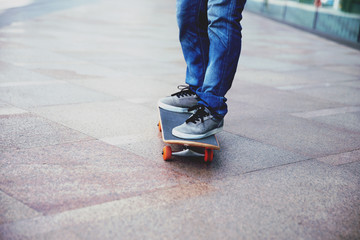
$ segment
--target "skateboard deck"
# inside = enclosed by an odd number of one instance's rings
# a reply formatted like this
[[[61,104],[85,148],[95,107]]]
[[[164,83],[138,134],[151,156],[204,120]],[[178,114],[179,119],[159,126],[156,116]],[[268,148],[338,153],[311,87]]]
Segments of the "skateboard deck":
[[[159,129],[161,132],[164,143],[170,144],[183,145],[184,150],[176,152],[173,152],[170,146],[165,146],[163,149],[163,158],[165,161],[170,160],[172,156],[198,157],[203,157],[205,162],[212,161],[213,157],[213,150],[219,150],[220,148],[218,141],[215,135],[210,136],[202,139],[190,140],[179,138],[172,135],[172,129],[177,126],[185,122],[191,115],[190,113],[181,113],[173,112],[163,109],[159,107],[160,120],[159,125]],[[195,148],[199,148],[204,150],[204,152],[196,151]]]

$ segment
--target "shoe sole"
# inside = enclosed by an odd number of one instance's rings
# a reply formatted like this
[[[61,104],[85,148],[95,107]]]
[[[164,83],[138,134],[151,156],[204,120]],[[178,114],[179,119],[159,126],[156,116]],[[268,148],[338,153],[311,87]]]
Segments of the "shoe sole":
[[[166,110],[174,112],[185,113],[189,112],[188,111],[188,108],[185,108],[177,107],[165,104],[159,101],[158,103],[158,107],[159,107]]]
[[[221,128],[217,128],[203,134],[198,134],[198,135],[182,133],[178,131],[175,129],[172,130],[172,134],[177,137],[184,139],[194,140],[198,139],[202,139],[220,132],[223,130],[223,127],[219,127]]]

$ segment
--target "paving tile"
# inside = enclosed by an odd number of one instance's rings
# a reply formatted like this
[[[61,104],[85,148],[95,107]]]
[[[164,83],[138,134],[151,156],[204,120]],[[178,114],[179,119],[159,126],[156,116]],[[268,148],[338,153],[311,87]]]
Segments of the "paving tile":
[[[339,103],[354,105],[359,105],[360,103],[360,92],[359,88],[347,87],[339,85],[333,85],[328,87],[314,88],[310,88],[295,90],[295,92],[326,100]]]
[[[128,150],[145,157],[151,158],[167,167],[171,171],[180,172],[198,180],[206,181],[244,174],[245,173],[300,161],[306,159],[307,157],[285,151],[276,147],[271,146],[229,133],[225,132],[217,135],[221,149],[214,152],[214,161],[210,164],[205,163],[202,158],[194,158],[174,157],[170,162],[164,162],[161,155],[162,149],[166,144],[162,142],[160,134],[156,138],[156,131],[154,130],[153,140],[150,140],[150,135],[142,139],[138,138],[128,142],[114,139],[112,144]],[[173,151],[181,150],[181,147],[172,144]],[[196,150],[201,151],[201,149]]]
[[[0,61],[10,63],[18,67],[25,67],[28,63],[34,65],[34,64],[38,65],[45,64],[50,62],[59,64],[68,63],[77,64],[81,63],[79,60],[68,58],[62,55],[56,53],[52,51],[47,51],[37,48],[30,47],[28,48],[4,49],[0,58]],[[32,34],[28,34],[27,36],[19,36],[14,39],[10,37],[11,41],[12,42],[20,44],[29,44],[33,41],[37,42],[39,47],[49,44],[53,47],[55,46],[52,38],[48,39],[47,38],[43,39],[44,37],[40,34],[36,39],[36,35]],[[34,53],[36,50],[36,58],[34,58]],[[26,29],[26,25],[21,27]]]
[[[34,112],[54,121],[93,137],[100,138],[137,134],[144,133],[151,131],[158,122],[158,113],[156,109],[156,104],[154,101],[152,109],[141,105],[132,103],[125,101],[114,101],[112,102],[101,102],[77,104],[62,106],[45,107],[36,109],[33,109]]]
[[[85,237],[91,239],[102,237],[106,239],[112,239],[121,236],[132,236],[138,238],[215,239],[221,238],[226,239],[240,238],[245,239],[259,239],[268,238],[285,239],[302,238],[307,239],[318,238],[322,239],[357,238],[360,234],[358,227],[359,221],[358,194],[354,176],[350,177],[346,176],[350,172],[334,171],[330,174],[329,169],[321,165],[301,163],[295,166],[290,165],[285,167],[268,170],[265,174],[256,172],[245,178],[234,178],[227,181],[220,181],[216,184],[221,190],[208,194],[206,198],[202,196],[186,201],[178,201],[176,205],[166,206],[155,209],[149,209],[133,215],[113,217],[106,220],[70,228]],[[167,221],[162,221],[166,217]]]
[[[68,142],[86,140],[92,139],[86,135],[73,130],[45,119],[32,114],[18,114],[14,115],[0,115],[0,153],[7,149],[20,148],[27,148],[51,145]]]
[[[347,48],[339,45],[336,45],[336,49],[335,47],[332,51],[328,51],[326,48],[320,50],[314,51],[312,55],[311,54],[311,58],[307,59],[307,64],[311,64],[313,66],[321,66],[337,65],[341,66],[342,65],[346,65],[355,67],[359,67],[359,62],[360,56],[359,52],[354,49]],[[302,62],[297,62],[300,64],[304,63],[301,61]]]
[[[25,237],[25,239],[42,240],[59,240],[68,239],[75,240],[79,240],[83,239],[73,232],[65,230],[61,229],[63,230],[49,232],[44,234],[37,234],[33,236],[29,237]],[[13,236],[16,237],[16,236],[17,235]]]
[[[28,46],[21,44],[19,44],[8,41],[1,39],[0,41],[0,45],[1,45],[3,49],[14,49],[25,48],[29,48]]]
[[[354,81],[349,81],[343,82],[342,81],[341,86],[350,87],[360,89],[360,80],[352,80]],[[359,77],[360,79],[360,74]]]
[[[360,112],[360,107],[355,106],[352,106],[348,107],[343,107],[337,108],[323,109],[315,111],[306,112],[294,113],[290,115],[292,115],[298,117],[311,119],[319,117],[324,117],[341,114],[352,113]]]
[[[299,93],[295,93],[290,91],[282,91],[274,89],[269,89],[265,90],[260,88],[259,90],[251,91],[247,93],[241,94],[233,94],[229,97],[229,101],[239,101],[276,112],[287,112],[310,111],[317,110],[326,108],[339,107],[345,106],[341,103],[337,103],[336,101],[326,100],[321,99],[314,96],[307,96],[303,94]]]
[[[271,87],[281,87],[302,86],[306,87],[309,86],[320,85],[326,83],[334,83],[355,80],[359,78],[357,76],[349,75],[343,73],[333,72],[327,70],[315,68],[310,68],[304,71],[277,72],[272,71],[264,69],[252,70],[251,71],[244,68],[240,64],[234,81],[245,81],[259,84]]]
[[[156,106],[157,101],[162,97],[168,96],[173,93],[179,91],[176,87],[177,85],[175,81],[173,85],[170,81],[164,81],[127,75],[122,76],[124,77],[118,78],[94,79],[75,79],[68,81],[77,85],[83,86],[89,89],[104,93],[109,95],[118,97],[129,102],[145,104],[143,103],[151,103],[153,107]],[[156,87],[156,91],[151,90]],[[181,83],[179,80],[177,84]]]
[[[192,183],[168,188],[159,189],[148,193],[105,203],[77,209],[30,219],[7,224],[0,225],[0,232],[2,232],[4,236],[10,236],[14,238],[21,238],[28,237],[32,239],[35,236],[44,236],[53,237],[52,232],[56,237],[58,232],[64,232],[66,236],[68,233],[75,232],[70,230],[72,226],[105,220],[106,219],[118,216],[130,216],[148,209],[154,208],[158,208],[162,206],[172,205],[176,202],[198,197],[214,192],[216,189],[206,184],[200,183]],[[82,239],[84,239],[84,234],[75,231],[77,236]]]
[[[11,105],[2,105],[0,102],[0,117],[1,115],[5,115],[22,114],[27,113],[27,111],[23,109],[10,106]]]
[[[316,160],[332,165],[341,165],[350,163],[360,161],[360,150],[354,150],[356,151],[347,152],[334,155],[330,155],[325,157],[319,158]]]
[[[84,102],[103,101],[107,101],[112,100],[115,98],[110,96],[91,90],[77,86],[66,83],[57,83],[55,84],[41,84],[36,86],[28,85],[22,86],[18,86],[0,87],[0,99],[13,105],[20,107],[28,108],[32,107],[52,105],[67,104]]]
[[[323,67],[327,70],[334,71],[347,74],[350,74],[359,78],[360,74],[360,70],[359,70],[358,66],[352,65],[333,65],[335,66],[331,66]]]
[[[0,84],[11,82],[11,83],[22,82],[34,82],[32,81],[41,82],[49,82],[54,79],[51,78],[24,68],[22,67],[16,66],[13,64],[1,61],[1,58],[0,61]]]
[[[290,63],[286,63],[274,60],[270,58],[266,59],[267,58],[251,56],[244,55],[240,58],[239,63],[243,68],[248,69],[259,69],[275,71],[280,72],[284,72],[298,70],[303,70],[306,68],[300,65]]]
[[[360,123],[360,108],[355,106],[353,107],[348,107],[338,108],[326,109],[315,111],[291,114],[294,116],[310,119],[317,122],[326,124],[330,125],[339,129],[343,129],[347,131],[356,132],[360,132],[359,121]]]
[[[33,57],[35,49],[18,50],[20,49],[4,51],[4,53],[0,59],[1,62],[0,67],[6,70],[5,75],[0,75],[7,83],[11,78],[11,81],[16,81],[16,79],[23,81],[34,78],[37,82],[43,79],[58,79],[62,77],[62,81],[68,77],[88,78],[117,77],[124,76],[124,73],[97,64],[93,64],[80,59],[65,56],[62,54],[55,53],[51,50],[38,50],[36,47],[36,54],[38,57],[35,61]],[[15,74],[19,71],[18,76]]]
[[[339,129],[343,129],[346,131],[360,133],[360,125],[359,127],[360,119],[360,112],[356,112],[354,113],[338,114],[330,116],[313,118],[313,120],[322,123],[328,124],[335,127]]]
[[[139,195],[159,189],[172,187],[193,182],[191,178],[173,171],[169,171],[150,159],[146,159],[116,147],[97,141],[87,141],[36,148],[20,150],[10,150],[2,154],[1,180],[0,185],[1,189],[33,209],[44,214],[51,214],[98,204]]]
[[[238,125],[241,121],[241,119],[246,118],[257,118],[272,115],[273,111],[273,110],[262,107],[256,106],[252,104],[234,100],[229,100],[228,103],[228,110],[229,110],[224,120],[224,129],[226,130],[231,129],[233,124]]]
[[[158,98],[176,92],[175,86],[184,82],[186,69],[178,40],[175,2],[163,0],[135,1],[79,1],[84,4],[28,19],[1,28],[0,85],[0,187],[1,207],[0,238],[11,239],[291,239],[360,239],[359,225],[360,207],[359,198],[360,168],[358,156],[360,135],[358,126],[359,52],[341,45],[246,12],[243,21],[243,50],[234,84],[228,95],[229,111],[225,121],[225,131],[218,135],[221,147],[212,164],[206,164],[200,159],[177,158],[166,163],[161,159],[162,140],[156,126],[158,119],[156,104]],[[59,7],[73,3],[65,2],[52,4]],[[44,5],[35,15],[48,9]]]
[[[13,198],[2,191],[0,191],[0,203],[1,201],[0,210],[0,224],[8,223],[18,221],[24,219],[28,219],[40,216],[42,216],[42,214],[32,209],[21,202]]]
[[[62,80],[67,79],[65,80],[72,79],[87,79],[96,78],[99,76],[80,74],[76,72],[71,70],[51,69],[46,69],[39,68],[32,70],[35,72],[52,77],[52,78]]]
[[[331,166],[315,161],[302,162],[255,172],[240,176],[228,178],[213,182],[212,186],[190,185],[182,189],[169,189],[105,204],[30,220],[0,226],[3,232],[21,235],[27,233],[46,233],[60,228],[72,232],[85,239],[143,238],[166,239],[262,239],[266,238],[287,239],[337,239],[341,238],[352,239],[357,239],[360,235],[358,227],[359,221],[359,199],[358,184],[359,176],[346,169]]]
[[[356,176],[360,176],[360,162],[358,161],[350,163],[349,163],[339,166],[342,167],[340,168],[350,172]],[[358,185],[360,184],[360,180],[358,180]]]
[[[320,157],[354,150],[359,148],[360,144],[359,139],[360,135],[357,133],[336,128],[326,124],[319,123],[306,119],[302,119],[283,114],[271,114],[273,115],[260,118],[246,118],[239,120],[237,124],[232,123],[232,127],[229,131],[236,134],[265,143],[303,155],[310,157]]]

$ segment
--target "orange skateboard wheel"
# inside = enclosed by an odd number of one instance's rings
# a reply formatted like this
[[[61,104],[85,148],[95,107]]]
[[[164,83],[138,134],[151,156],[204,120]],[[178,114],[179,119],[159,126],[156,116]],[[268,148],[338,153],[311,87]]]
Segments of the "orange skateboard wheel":
[[[172,155],[172,150],[170,146],[165,146],[163,149],[162,156],[163,154],[163,159],[166,161],[171,159]]]
[[[205,149],[204,160],[206,162],[212,162],[213,158],[213,149]]]
[[[158,127],[160,133],[162,130],[160,121],[159,120]]]

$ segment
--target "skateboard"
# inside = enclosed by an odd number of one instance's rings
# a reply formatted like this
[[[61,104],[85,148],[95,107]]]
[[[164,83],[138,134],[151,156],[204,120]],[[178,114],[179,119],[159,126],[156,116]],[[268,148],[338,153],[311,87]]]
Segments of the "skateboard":
[[[213,159],[213,150],[219,150],[220,148],[218,141],[215,135],[210,136],[202,139],[190,140],[179,138],[172,135],[172,129],[177,126],[183,123],[190,117],[191,113],[181,113],[173,112],[163,109],[159,107],[160,121],[158,125],[159,130],[162,134],[162,138],[164,143],[172,145],[181,145],[184,149],[180,151],[173,151],[170,145],[164,147],[162,152],[163,158],[166,161],[171,160],[172,156],[193,157],[202,157],[205,162],[211,162]]]

